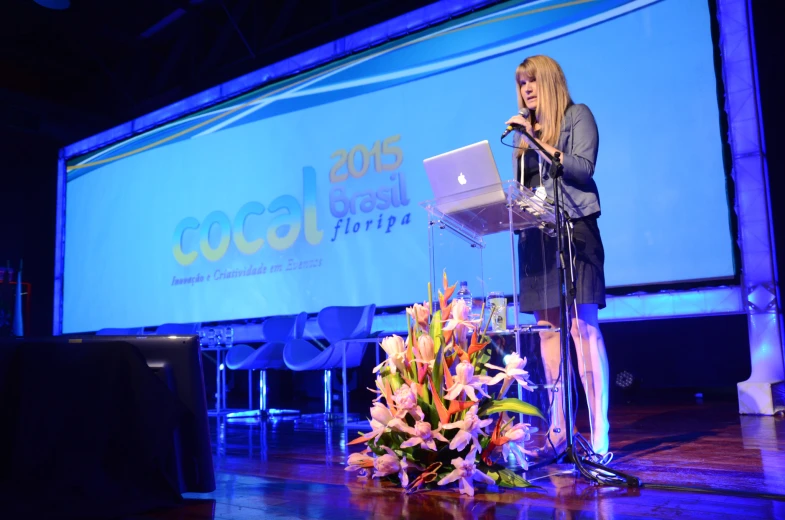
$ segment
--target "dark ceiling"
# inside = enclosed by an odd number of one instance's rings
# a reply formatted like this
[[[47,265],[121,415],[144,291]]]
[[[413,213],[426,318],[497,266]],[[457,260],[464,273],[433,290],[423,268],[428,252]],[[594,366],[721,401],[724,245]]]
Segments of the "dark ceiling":
[[[0,126],[7,130],[44,134],[62,144],[67,144],[172,103],[190,95],[316,46],[431,3],[427,0],[118,0],[72,0],[66,10],[48,9],[31,0],[5,0],[0,30],[0,102],[4,107],[0,112]]]

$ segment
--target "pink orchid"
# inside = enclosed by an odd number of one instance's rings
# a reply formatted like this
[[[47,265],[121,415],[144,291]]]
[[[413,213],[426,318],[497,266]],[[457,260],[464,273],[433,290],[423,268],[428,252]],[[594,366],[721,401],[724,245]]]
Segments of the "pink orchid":
[[[373,477],[376,478],[384,477],[392,474],[397,473],[403,487],[407,487],[409,483],[409,479],[407,470],[413,468],[421,470],[422,468],[408,461],[405,457],[399,458],[390,448],[385,446],[384,449],[387,453],[377,457],[374,461],[374,470]]]
[[[403,430],[412,437],[401,444],[401,448],[406,448],[419,445],[423,448],[433,451],[437,450],[435,440],[439,440],[445,443],[449,442],[440,432],[440,428],[433,430],[429,422],[418,421],[413,428],[408,426]]]
[[[435,359],[435,345],[433,340],[428,334],[422,334],[417,340],[416,345],[418,353],[418,357],[415,357],[415,361],[419,363],[418,368],[418,380],[421,384],[424,380],[429,369],[432,373]]]
[[[424,302],[423,305],[415,304],[411,307],[406,308],[407,313],[421,328],[426,329],[428,325],[428,321],[430,317],[431,313],[430,305],[428,302]]]
[[[409,483],[409,477],[407,471],[410,469],[415,469],[423,472],[424,468],[418,465],[411,462],[404,456],[400,462],[400,470],[398,475],[401,482],[403,488],[408,487]]]
[[[401,420],[396,418],[389,409],[380,402],[375,402],[370,411],[372,419],[369,421],[372,431],[364,437],[369,440],[373,438],[378,442],[379,438],[386,432],[406,426]]]
[[[508,360],[504,368],[487,363],[485,366],[500,371],[486,382],[490,386],[498,383],[504,381],[498,397],[503,398],[513,380],[517,381],[519,385],[528,390],[533,392],[532,384],[528,377],[529,373],[523,369],[526,365],[527,361],[526,357],[522,358],[517,353],[513,353],[507,356]]]
[[[507,441],[501,446],[503,458],[506,460],[512,454],[521,468],[528,471],[528,462],[525,455],[534,455],[534,452],[524,449],[524,443],[530,440],[532,433],[537,431],[537,428],[532,428],[530,424],[526,423],[520,423],[510,426],[511,420],[502,430],[501,435],[502,439]]]
[[[373,457],[368,454],[372,451],[368,448],[361,452],[353,453],[348,457],[347,466],[344,471],[359,471],[359,477],[365,477],[369,476],[367,469],[373,468],[375,462]]]
[[[383,380],[381,376],[377,376],[375,382],[377,389],[373,389],[369,388],[367,389],[378,395],[371,401],[374,403],[379,402],[384,396],[384,384]]]
[[[412,384],[412,387],[404,383],[393,395],[393,400],[398,411],[396,417],[399,419],[403,419],[407,413],[417,420],[424,421],[424,414],[421,408],[417,403],[416,384]]]
[[[482,388],[490,379],[486,376],[474,376],[474,366],[469,362],[463,361],[456,366],[456,373],[453,379],[453,385],[446,389],[445,399],[452,400],[456,400],[463,392],[472,401],[478,401],[475,392],[476,389],[482,396],[490,397]]]
[[[373,369],[373,373],[379,372],[385,365],[389,366],[390,372],[394,374],[398,372],[405,372],[406,368],[406,344],[401,336],[393,335],[387,337],[382,340],[381,345],[382,349],[387,353],[388,358]]]
[[[451,450],[461,451],[471,442],[477,452],[482,450],[478,437],[480,434],[486,435],[482,428],[492,423],[493,419],[486,419],[482,420],[477,416],[478,408],[476,404],[466,411],[465,419],[450,423],[442,426],[443,429],[458,429],[460,430],[452,440],[449,446]]]
[[[475,462],[476,450],[471,450],[465,459],[459,457],[451,460],[451,463],[455,469],[443,478],[438,481],[438,485],[444,485],[459,480],[459,492],[474,497],[474,491],[473,481],[484,482],[490,484],[495,484],[494,480],[476,468]]]
[[[389,448],[385,446],[384,449],[387,453],[377,457],[374,461],[374,470],[373,477],[377,478],[400,472],[401,470],[400,461],[397,455]]]
[[[479,320],[473,320],[469,319],[471,309],[462,299],[456,299],[451,302],[452,307],[451,316],[446,322],[442,329],[445,331],[454,330],[456,335],[460,338],[465,338],[467,332],[475,330],[478,326]]]
[[[435,359],[435,345],[433,339],[429,335],[423,334],[417,340],[416,346],[418,351],[418,356],[417,360],[431,365],[432,366]]]

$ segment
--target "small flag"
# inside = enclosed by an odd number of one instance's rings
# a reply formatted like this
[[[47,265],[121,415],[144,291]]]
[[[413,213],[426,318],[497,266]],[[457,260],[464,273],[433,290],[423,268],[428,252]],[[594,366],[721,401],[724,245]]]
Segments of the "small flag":
[[[22,262],[20,259],[20,266],[17,275],[14,318],[13,325],[13,336],[22,337],[24,333],[23,328],[22,305]]]

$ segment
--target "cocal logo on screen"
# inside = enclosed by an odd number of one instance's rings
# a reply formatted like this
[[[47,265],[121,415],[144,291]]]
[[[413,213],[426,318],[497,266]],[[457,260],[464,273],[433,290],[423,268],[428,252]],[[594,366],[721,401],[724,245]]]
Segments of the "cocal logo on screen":
[[[317,206],[316,171],[311,167],[303,167],[303,203],[291,195],[282,195],[272,200],[266,208],[261,202],[252,201],[243,205],[233,218],[219,210],[209,213],[201,222],[193,217],[184,218],[175,228],[173,238],[173,254],[177,262],[185,267],[192,264],[200,254],[208,261],[215,262],[223,258],[233,241],[238,251],[246,255],[255,255],[267,243],[273,250],[284,250],[293,246],[303,230],[306,242],[314,247],[322,242],[324,235],[317,222]],[[385,210],[407,206],[410,202],[407,196],[405,175],[401,172],[394,172],[403,162],[402,148],[393,145],[401,136],[392,136],[382,141],[378,141],[369,149],[363,145],[357,145],[348,152],[342,149],[331,155],[336,161],[330,171],[330,182],[336,184],[363,177],[372,164],[377,173],[389,174],[390,185],[373,190],[350,191],[344,186],[334,186],[329,193],[330,213],[337,219],[333,230],[332,243],[342,236],[373,231],[389,234],[396,226],[409,224],[410,215],[385,214]],[[266,212],[275,215],[267,227],[265,237],[249,240],[245,233],[246,219],[252,215],[262,215]],[[189,229],[199,233],[199,250],[184,251],[182,245],[183,236]],[[211,230],[217,227],[218,243],[214,247],[210,242]]]
[[[279,213],[272,219],[267,228],[266,240],[270,247],[277,250],[283,250],[293,246],[303,228],[305,232],[305,240],[312,245],[318,245],[322,240],[324,232],[318,228],[316,206],[316,173],[312,167],[305,167],[303,171],[303,204],[291,195],[282,195],[271,201],[267,208],[260,202],[252,201],[242,206],[232,220],[224,211],[213,211],[200,222],[194,217],[184,218],[175,228],[173,250],[174,258],[183,266],[189,265],[197,259],[199,252],[195,251],[183,252],[182,247],[182,237],[187,230],[191,229],[199,231],[199,250],[206,259],[212,262],[220,260],[226,253],[232,241],[240,252],[251,256],[263,247],[266,239],[258,238],[249,241],[244,232],[245,220],[251,215],[262,215],[267,211],[273,214]],[[209,241],[210,231],[214,226],[218,226],[220,239],[214,248]]]

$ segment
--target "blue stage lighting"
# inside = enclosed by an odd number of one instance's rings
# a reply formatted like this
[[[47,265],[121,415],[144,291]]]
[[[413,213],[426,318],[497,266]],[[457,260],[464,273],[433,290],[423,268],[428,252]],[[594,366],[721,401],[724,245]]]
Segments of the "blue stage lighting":
[[[43,7],[56,10],[64,10],[70,7],[70,0],[34,0],[34,2]]]

